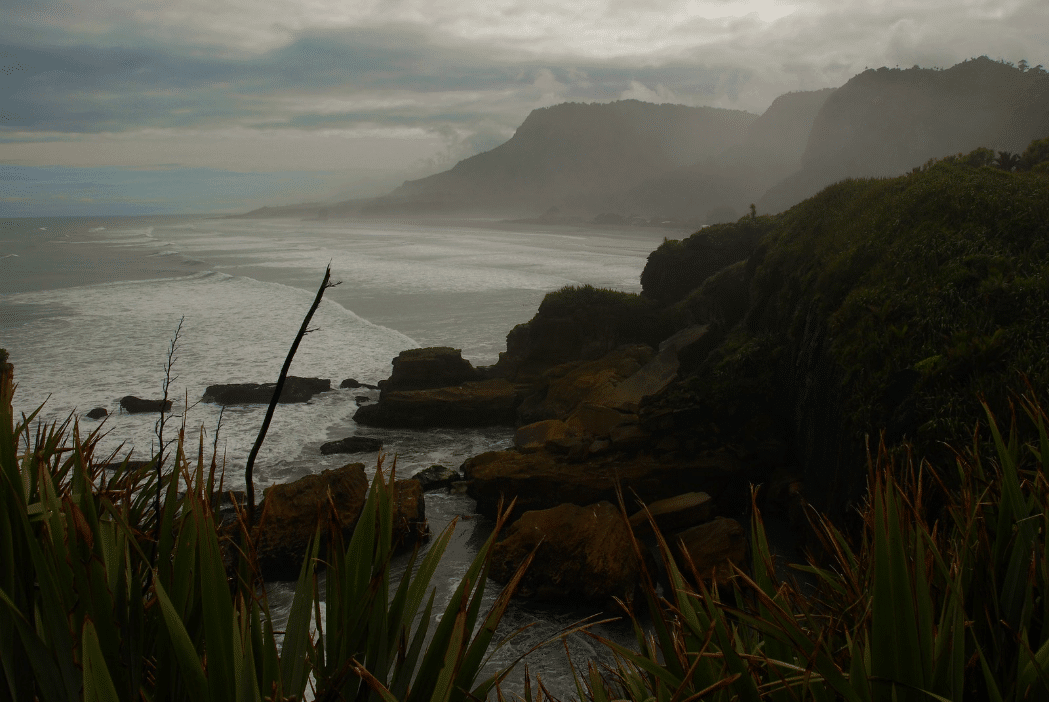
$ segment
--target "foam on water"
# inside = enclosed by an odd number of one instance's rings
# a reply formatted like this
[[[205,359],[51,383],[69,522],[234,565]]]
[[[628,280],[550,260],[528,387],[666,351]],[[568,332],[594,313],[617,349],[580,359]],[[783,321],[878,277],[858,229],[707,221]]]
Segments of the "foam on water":
[[[156,414],[120,415],[117,404],[123,395],[160,398],[168,347],[180,317],[184,319],[170,393],[175,407],[164,436],[173,437],[184,414],[192,447],[202,425],[210,448],[219,414],[217,405],[196,403],[209,383],[274,382],[329,260],[338,287],[328,290],[291,367],[294,375],[373,382],[389,375],[391,359],[403,349],[417,346],[452,345],[476,363],[494,363],[510,328],[531,318],[545,293],[570,283],[637,291],[646,255],[662,240],[664,233],[434,226],[367,222],[297,222],[286,220],[155,220],[58,222],[46,238],[36,235],[37,223],[0,220],[4,251],[25,257],[3,259],[0,269],[0,345],[10,350],[18,384],[14,409],[28,413],[50,396],[42,416],[53,421],[103,405],[109,411],[103,448],[109,451],[126,441],[145,459],[155,442]],[[375,456],[321,456],[320,443],[362,432],[380,439],[403,477],[435,463],[454,467],[482,452],[506,447],[512,436],[511,428],[419,431],[357,428],[352,419],[360,389],[322,393],[307,404],[279,405],[255,469],[257,488],[361,459],[372,470]],[[228,407],[223,414],[218,447],[227,460],[227,488],[243,488],[242,469],[266,409],[262,405]],[[497,654],[492,663],[502,665],[587,612],[515,602],[498,634],[538,621],[540,625]],[[437,574],[439,610],[486,535],[485,519],[464,520]],[[426,507],[431,527],[438,532],[454,517],[474,510],[469,497],[429,494]],[[574,692],[560,652],[531,660],[556,691]],[[280,584],[267,585],[276,617],[286,616],[291,590]],[[577,649],[580,660],[597,651]],[[85,430],[97,424],[81,420]]]
[[[44,416],[51,421],[101,405],[113,415],[107,422],[110,433],[106,449],[128,440],[143,452],[154,439],[155,416],[118,414],[119,398],[125,395],[154,398],[161,397],[167,351],[180,319],[184,315],[170,390],[176,416],[184,413],[187,394],[190,402],[189,425],[214,428],[219,408],[209,404],[195,404],[208,384],[238,382],[271,382],[276,379],[288,349],[312,300],[311,293],[288,286],[210,272],[180,278],[116,283],[13,295],[4,302],[14,310],[23,305],[49,310],[20,325],[5,342],[14,359],[18,359],[16,410],[28,412],[48,399]],[[310,325],[318,330],[305,337],[290,371],[294,375],[331,378],[336,388],[342,378],[353,376],[370,384],[388,375],[393,354],[418,344],[404,335],[366,321],[332,301],[323,301]],[[346,420],[357,407],[344,391],[321,396],[308,405],[284,405],[276,416],[259,462],[277,465],[294,460],[306,447],[326,439],[328,426]],[[224,445],[231,463],[242,464],[260,423],[261,406],[227,408],[223,421]]]

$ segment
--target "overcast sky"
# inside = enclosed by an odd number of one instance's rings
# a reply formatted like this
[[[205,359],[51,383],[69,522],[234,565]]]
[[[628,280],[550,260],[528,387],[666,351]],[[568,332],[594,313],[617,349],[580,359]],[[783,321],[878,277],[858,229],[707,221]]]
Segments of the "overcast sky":
[[[567,101],[604,102],[625,98],[742,109],[760,114],[781,93],[840,85],[867,67],[946,67],[976,56],[1049,65],[1049,2],[1042,0],[607,0],[533,2],[514,0],[17,0],[0,8],[0,216],[246,210],[261,205],[381,194],[406,178],[433,173],[507,140],[532,109]]]

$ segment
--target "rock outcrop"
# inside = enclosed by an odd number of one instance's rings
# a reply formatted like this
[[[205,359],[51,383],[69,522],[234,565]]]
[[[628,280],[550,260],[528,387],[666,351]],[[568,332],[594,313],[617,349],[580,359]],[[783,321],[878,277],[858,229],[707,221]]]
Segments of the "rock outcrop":
[[[87,418],[96,420],[101,419],[108,416],[108,409],[101,407],[96,407],[87,412],[85,415]]]
[[[128,413],[167,412],[171,412],[172,402],[169,400],[165,401],[161,399],[144,399],[129,395],[121,398],[119,402],[121,408]]]
[[[322,455],[341,454],[366,453],[381,451],[383,444],[382,440],[371,437],[352,436],[344,438],[340,440],[327,442],[320,446],[320,451]]]
[[[402,351],[392,362],[392,370],[390,378],[379,382],[379,387],[384,393],[397,390],[404,391],[418,390],[458,386],[466,382],[481,380],[482,376],[468,360],[462,358],[461,350],[448,347],[430,347]]]
[[[211,402],[223,405],[248,404],[270,404],[277,383],[235,383],[210,385],[206,388],[202,398],[206,402]],[[331,390],[331,379],[310,378],[287,376],[278,403],[300,403],[309,401],[314,395]]]
[[[424,492],[445,489],[451,489],[454,483],[462,480],[462,476],[457,470],[437,464],[433,464],[428,468],[418,472],[411,476],[411,479],[418,482]]]
[[[689,561],[701,578],[723,581],[732,575],[732,564],[744,568],[747,551],[746,532],[737,520],[719,517],[709,522],[688,529],[676,535],[678,553],[683,559],[681,564],[682,572],[688,573],[691,569],[686,565]]]
[[[418,390],[389,390],[384,387],[378,403],[362,405],[354,415],[354,422],[368,426],[420,428],[437,427],[463,427],[514,424],[519,395],[513,385],[504,379],[465,382],[457,386]]]
[[[711,517],[715,508],[713,500],[706,492],[690,492],[654,502],[646,505],[647,509],[641,509],[630,516],[629,522],[636,536],[646,536],[651,533],[651,519],[655,521],[656,526],[664,536],[707,522]]]
[[[501,499],[507,504],[517,498],[514,517],[530,510],[548,509],[563,503],[586,505],[601,501],[616,502],[616,480],[620,481],[625,497],[635,494],[647,504],[685,492],[701,490],[716,496],[730,483],[742,479],[742,464],[729,453],[712,454],[679,461],[669,462],[645,455],[626,458],[595,456],[580,462],[570,462],[545,450],[531,453],[510,450],[485,453],[468,459],[462,466],[464,477],[469,481],[468,494],[477,501],[477,511],[494,519]]]
[[[608,601],[615,597],[628,601],[633,599],[640,580],[641,564],[635,554],[629,530],[618,508],[605,501],[584,506],[564,504],[550,509],[526,512],[510,526],[505,538],[493,546],[490,576],[498,582],[507,583],[531,552],[536,551],[534,560],[524,575],[517,592],[518,596],[561,602],[568,600],[595,602]]]
[[[255,532],[259,567],[266,580],[294,580],[298,575],[307,547],[320,524],[322,539],[326,544],[331,529],[339,529],[346,540],[350,537],[362,511],[368,490],[368,481],[362,463],[353,463],[334,470],[326,470],[318,475],[309,475],[290,483],[275,485],[265,491],[260,520]],[[395,492],[394,537],[400,545],[412,545],[428,534],[422,488],[415,480],[395,481],[393,488]]]
[[[483,426],[514,423],[520,398],[516,388],[507,380],[499,378],[484,379],[484,375],[463,358],[460,350],[444,347],[404,350],[393,361],[391,377],[378,383],[381,390],[378,402],[371,404],[358,403],[359,408],[354,417],[355,423],[370,426],[416,428]]]
[[[368,488],[368,480],[362,463],[353,463],[334,470],[326,470],[318,475],[309,475],[290,483],[274,485],[265,490],[260,521],[256,531],[258,563],[264,578],[268,580],[293,580],[297,578],[307,546],[320,524],[322,538],[326,538],[329,524],[341,530],[345,538],[350,536],[363,508]]]
[[[347,378],[342,381],[339,386],[340,389],[355,389],[362,388],[376,390],[378,386],[360,382],[353,378]]]

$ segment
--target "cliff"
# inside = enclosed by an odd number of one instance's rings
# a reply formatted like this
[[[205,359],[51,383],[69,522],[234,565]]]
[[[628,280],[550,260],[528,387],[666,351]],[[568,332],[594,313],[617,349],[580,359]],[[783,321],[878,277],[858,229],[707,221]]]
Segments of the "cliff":
[[[1032,140],[1049,136],[1049,74],[1039,68],[1025,70],[983,56],[943,70],[917,68],[868,70],[851,79],[828,98],[816,117],[807,140],[801,168],[770,190],[758,203],[761,212],[778,212],[808,197],[832,183],[847,177],[879,177],[899,175],[932,159],[970,151],[979,147],[1018,152]]]
[[[628,100],[604,104],[566,103],[533,111],[507,142],[494,149],[463,160],[447,171],[406,183],[387,196],[374,200],[364,211],[369,214],[471,212],[534,215],[558,204],[564,208],[583,208],[613,192],[623,191],[659,174],[721,152],[726,146],[740,143],[756,115],[740,111],[677,105],[657,105]]]
[[[651,178],[625,192],[612,194],[597,206],[600,210],[647,216],[657,215],[682,220],[696,219],[708,223],[734,220],[742,214],[771,187],[800,168],[806,143],[817,114],[835,89],[788,93],[777,98],[764,113],[750,124],[742,141],[715,155]]]
[[[637,416],[648,449],[672,461],[697,452],[730,450],[741,456],[752,455],[771,437],[785,436],[790,461],[804,475],[807,497],[817,508],[841,517],[865,485],[867,441],[875,451],[882,432],[891,451],[910,445],[919,456],[951,460],[946,444],[969,445],[984,400],[1000,416],[1008,416],[1011,394],[1049,387],[1045,350],[1049,337],[1049,139],[1030,145],[1017,173],[994,167],[988,149],[946,159],[897,178],[846,180],[776,216],[752,217],[702,230],[682,242],[667,241],[648,257],[641,296],[563,290],[550,296],[533,320],[510,333],[507,353],[496,369],[521,382],[542,376],[541,368],[595,355],[616,344],[648,342],[684,328],[708,327],[697,343],[682,348],[677,378],[666,390],[642,402]],[[594,320],[592,348],[581,342],[550,353],[575,318]]]

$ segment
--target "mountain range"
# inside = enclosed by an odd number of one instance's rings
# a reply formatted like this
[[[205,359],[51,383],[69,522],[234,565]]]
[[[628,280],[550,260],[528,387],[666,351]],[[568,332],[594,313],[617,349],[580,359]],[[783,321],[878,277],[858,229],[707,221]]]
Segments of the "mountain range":
[[[761,213],[779,212],[844,178],[885,177],[902,174],[932,159],[982,148],[1019,153],[1031,140],[1049,136],[1049,74],[1041,67],[1015,66],[980,56],[945,69],[868,69],[838,88],[781,94],[761,116],[744,111],[624,100],[610,103],[565,103],[532,111],[507,143],[463,160],[447,171],[405,183],[389,194],[373,199],[261,209],[242,216],[294,216],[299,217],[488,215],[572,220],[590,218],[600,214],[706,223],[737,219],[753,202]]]

